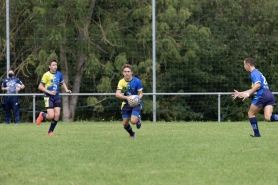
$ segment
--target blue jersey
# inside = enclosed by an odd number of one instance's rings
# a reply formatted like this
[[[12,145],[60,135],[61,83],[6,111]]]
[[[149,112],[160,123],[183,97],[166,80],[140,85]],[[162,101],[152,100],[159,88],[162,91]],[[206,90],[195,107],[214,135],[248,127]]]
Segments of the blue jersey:
[[[7,88],[5,87],[9,87],[9,90],[6,91],[6,94],[17,94],[18,92],[16,91],[16,87],[20,87],[23,83],[17,78],[15,77],[11,77],[13,78],[5,78],[2,83],[2,87]]]
[[[65,82],[64,81],[63,77],[61,72],[57,71],[56,73],[52,73],[49,71],[45,73],[42,78],[40,83],[42,83],[45,87],[46,89],[50,91],[55,91],[53,90],[57,91],[57,96],[59,93],[60,82],[61,83]],[[49,96],[49,95],[45,93],[45,96]]]
[[[131,81],[126,81],[124,78],[119,81],[117,88],[117,90],[121,90],[122,94],[123,92],[125,96],[136,95],[138,95],[138,91],[142,91],[143,89],[142,83],[141,82],[138,78],[134,77],[133,76]],[[127,100],[124,100],[124,103],[127,103]]]
[[[254,94],[255,95],[253,99],[253,104],[256,104],[257,102],[261,97],[264,92],[264,90],[268,90],[269,92],[269,87],[266,79],[262,73],[256,69],[255,69],[251,72],[250,77],[252,81],[252,88],[255,84],[260,83],[260,87],[259,88]]]

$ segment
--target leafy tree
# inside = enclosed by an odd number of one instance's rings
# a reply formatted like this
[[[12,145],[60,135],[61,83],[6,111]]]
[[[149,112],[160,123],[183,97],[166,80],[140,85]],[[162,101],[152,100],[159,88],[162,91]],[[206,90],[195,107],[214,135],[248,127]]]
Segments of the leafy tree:
[[[54,57],[59,59],[59,66],[68,85],[74,93],[85,92],[115,92],[118,81],[122,78],[121,69],[122,64],[129,63],[134,66],[134,75],[141,79],[144,87],[144,92],[152,92],[152,5],[150,0],[103,0],[99,1],[93,0],[50,0],[44,1],[32,0],[12,1],[11,6],[11,67],[16,68],[17,73],[27,86],[25,92],[38,92],[37,87],[41,77],[48,69],[47,60]],[[265,74],[272,90],[276,92],[278,87],[275,83],[278,75],[276,63],[277,55],[277,18],[277,10],[278,3],[274,0],[267,1],[253,0],[237,0],[233,1],[223,0],[156,0],[156,7],[156,54],[157,59],[156,64],[157,92],[231,92],[235,88],[242,90],[250,87],[249,75],[243,69],[243,59],[250,56],[255,58],[257,67]],[[212,120],[217,114],[215,97],[201,96],[197,97],[167,96],[158,96],[156,104],[158,108],[158,118],[166,121],[179,120]],[[119,101],[115,97],[102,96],[83,99],[77,96],[63,96],[63,121],[70,121],[82,119],[120,119],[119,115],[115,108],[119,106]],[[233,101],[228,97],[222,97],[223,120],[236,120],[245,119],[245,115],[236,110],[240,107],[246,107],[246,103],[241,101]],[[150,96],[144,96],[144,119],[151,119],[152,113],[152,100]],[[5,28],[0,27],[0,61],[5,61]],[[0,14],[4,15],[5,2],[1,0]],[[0,22],[5,26],[5,17],[0,15]],[[3,66],[2,71],[2,79],[6,74]],[[84,109],[78,107],[78,103],[84,105]]]
[[[199,8],[194,13],[192,21],[199,20],[199,24],[209,27],[212,34],[211,41],[216,44],[210,45],[212,54],[205,57],[210,61],[222,61],[213,63],[213,73],[223,76],[223,80],[219,86],[218,91],[224,91],[228,92],[234,89],[243,90],[250,88],[251,86],[249,75],[243,68],[243,60],[248,57],[252,57],[255,58],[257,68],[265,74],[272,90],[277,92],[277,86],[274,79],[277,79],[277,66],[273,65],[278,52],[273,48],[277,47],[276,37],[277,31],[274,27],[277,23],[277,12],[276,10],[278,5],[277,1],[250,1],[252,0],[243,1],[239,0],[233,1],[219,0],[221,1],[198,1]],[[246,103],[239,100],[231,102],[230,96],[222,99],[224,109],[229,108],[229,113],[233,112],[242,106],[249,107]],[[245,119],[246,116],[242,116],[239,111],[226,118],[226,119],[237,120]],[[212,82],[213,86],[217,88],[215,81]]]

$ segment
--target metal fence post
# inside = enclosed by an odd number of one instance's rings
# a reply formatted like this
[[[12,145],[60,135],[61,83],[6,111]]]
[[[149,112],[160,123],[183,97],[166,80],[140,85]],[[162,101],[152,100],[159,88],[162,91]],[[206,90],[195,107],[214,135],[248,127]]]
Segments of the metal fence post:
[[[35,118],[36,116],[35,117],[36,107],[36,100],[35,102],[36,95],[33,95],[33,123],[35,123]]]
[[[218,122],[221,122],[221,114],[220,116],[221,112],[221,95],[222,94],[218,93]]]

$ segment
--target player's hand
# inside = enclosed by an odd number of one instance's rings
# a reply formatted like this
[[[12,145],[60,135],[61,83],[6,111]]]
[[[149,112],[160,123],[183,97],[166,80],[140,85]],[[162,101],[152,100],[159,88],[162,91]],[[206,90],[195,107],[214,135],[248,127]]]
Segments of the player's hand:
[[[235,99],[239,96],[239,92],[237,90],[233,90],[235,91],[232,93],[232,98]]]
[[[129,104],[132,103],[132,100],[131,96],[127,96],[127,100]]]
[[[232,94],[233,99],[236,99],[238,96],[238,98],[242,98],[243,100],[243,101],[250,96],[249,95],[249,94],[245,92],[239,92],[236,90],[234,90],[234,92]]]
[[[66,92],[70,94],[72,93],[71,90],[67,90]]]
[[[52,95],[56,95],[57,91],[55,90],[53,91],[49,91],[48,95],[49,94]]]
[[[19,92],[21,89],[21,85],[20,84],[16,84],[15,86],[16,88],[16,92]]]
[[[243,97],[243,101],[250,96],[248,93],[244,92],[240,93],[242,94],[241,97],[242,99]]]

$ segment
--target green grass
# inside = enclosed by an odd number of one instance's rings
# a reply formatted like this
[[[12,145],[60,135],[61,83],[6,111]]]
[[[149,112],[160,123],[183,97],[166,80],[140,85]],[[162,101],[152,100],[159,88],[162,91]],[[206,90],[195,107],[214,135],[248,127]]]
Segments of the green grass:
[[[250,124],[246,122],[227,122],[223,123],[211,122],[189,122],[161,123],[143,122],[142,128],[138,130],[133,126],[136,133],[136,138],[132,139],[127,138],[128,134],[122,127],[121,122],[98,123],[83,122],[67,123],[58,122],[55,132],[55,136],[46,136],[49,125],[48,121],[39,126],[29,123],[15,125],[0,124],[0,184],[7,185],[19,184],[24,185],[64,184],[81,185],[89,184],[100,185],[121,185],[125,184],[142,185],[181,185],[185,184],[192,185],[242,184],[246,185],[263,184],[277,184],[278,180],[278,127],[277,123],[259,122],[262,138],[252,138],[248,136],[252,133]]]

